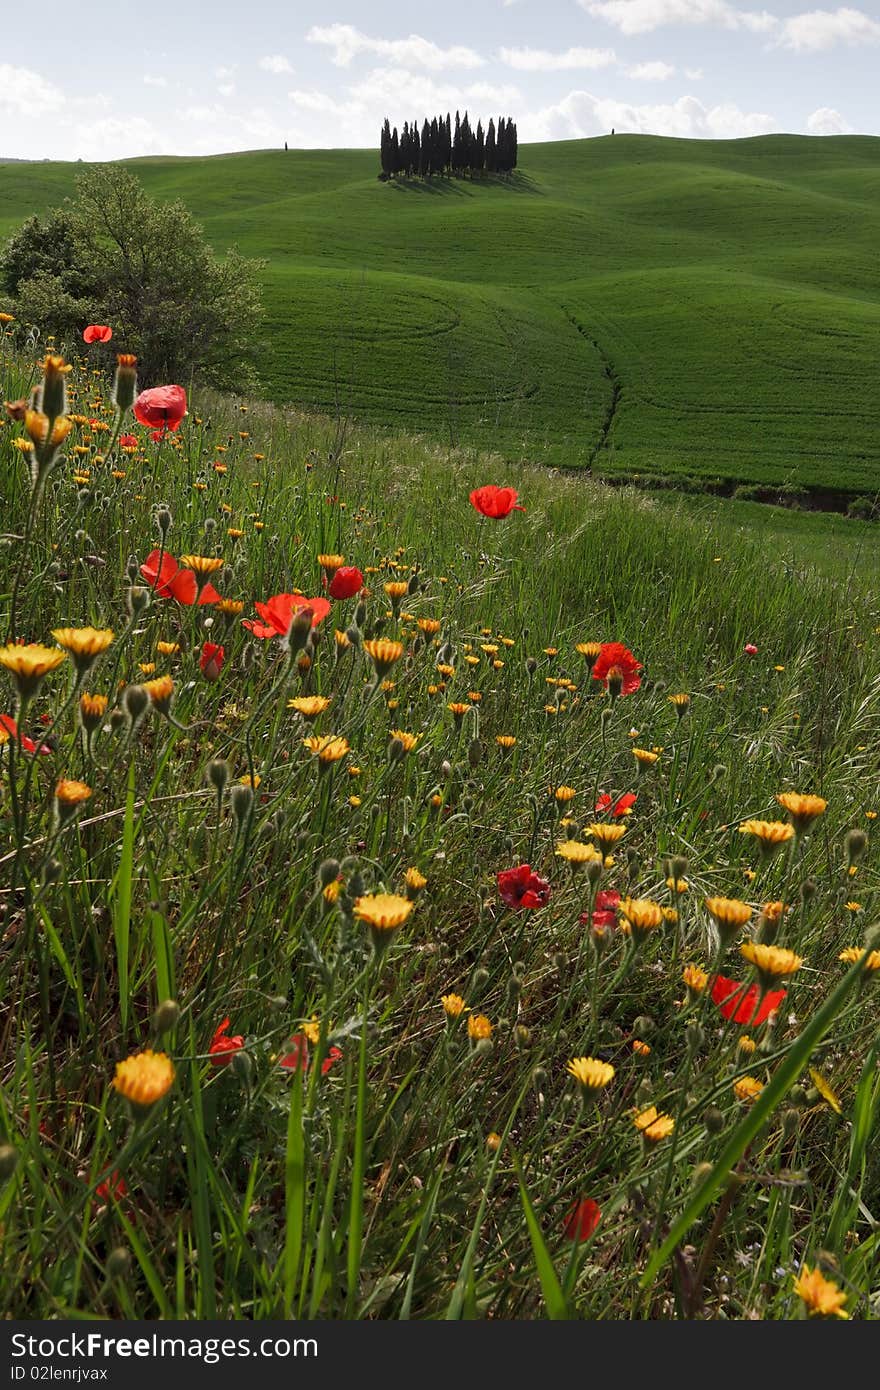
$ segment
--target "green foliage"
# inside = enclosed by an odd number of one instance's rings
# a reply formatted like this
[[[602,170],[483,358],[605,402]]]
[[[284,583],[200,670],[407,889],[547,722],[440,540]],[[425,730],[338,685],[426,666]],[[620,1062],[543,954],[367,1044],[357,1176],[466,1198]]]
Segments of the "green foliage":
[[[158,202],[149,197],[140,181],[127,169],[111,165],[92,168],[77,176],[75,197],[41,223],[33,216],[9,242],[3,254],[0,272],[21,318],[71,342],[90,320],[110,324],[119,347],[138,356],[141,384],[198,379],[214,385],[240,390],[255,383],[254,359],[259,347],[262,304],[256,275],[261,267],[231,247],[222,258],[214,253],[195,219],[182,202]]]

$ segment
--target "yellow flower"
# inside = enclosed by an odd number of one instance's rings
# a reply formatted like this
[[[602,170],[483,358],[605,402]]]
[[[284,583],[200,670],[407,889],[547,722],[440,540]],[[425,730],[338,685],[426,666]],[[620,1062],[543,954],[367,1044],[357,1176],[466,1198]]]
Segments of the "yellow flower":
[[[85,627],[80,629],[70,628],[61,628],[52,630],[52,634],[59,646],[71,654],[76,668],[79,673],[85,672],[91,666],[98,656],[108,649],[115,637],[111,629],[96,629],[92,627]]]
[[[659,752],[633,747],[632,752],[635,757],[642,768],[654,765],[659,760]]]
[[[601,644],[598,642],[584,642],[576,644],[575,650],[587,660],[592,667],[601,652]]]
[[[803,964],[803,958],[785,948],[749,941],[740,946],[740,955],[755,967],[764,990],[771,988],[780,979],[794,974]]]
[[[566,785],[563,785],[558,787],[549,789],[558,803],[566,804],[573,800],[576,795],[576,789]]]
[[[0,649],[0,664],[8,670],[13,677],[22,696],[28,697],[34,693],[43,677],[61,665],[67,658],[65,652],[59,648],[50,648],[38,643],[20,645],[10,644]]]
[[[488,1018],[481,1014],[471,1015],[468,1021],[468,1036],[472,1041],[477,1042],[490,1039],[493,1030],[493,1026]]]
[[[312,754],[317,756],[322,766],[328,766],[344,757],[350,750],[348,740],[343,736],[329,734],[320,736],[312,736],[302,740],[303,744]]]
[[[262,780],[260,774],[245,774],[239,778],[239,783],[244,786],[248,787],[255,791],[259,788]]]
[[[492,1152],[496,1152],[501,1147],[502,1137],[499,1133],[492,1131],[486,1137],[486,1144],[488,1149]]]
[[[145,1113],[168,1092],[174,1080],[175,1071],[171,1059],[165,1054],[148,1050],[131,1056],[117,1064],[113,1084],[115,1089],[128,1100],[137,1112]]]
[[[156,669],[156,664],[152,661],[147,663],[139,663],[139,669],[143,675],[152,675]]]
[[[640,1039],[636,1038],[632,1040],[632,1049],[635,1054],[642,1057],[650,1055],[652,1049],[649,1044]]]
[[[243,612],[244,606],[243,601],[239,601],[226,598],[222,598],[214,603],[214,608],[225,616],[230,617],[234,617],[238,616]]]
[[[343,884],[338,878],[325,885],[322,891],[322,896],[327,903],[333,905],[341,895]]]
[[[378,677],[383,677],[393,664],[402,657],[404,648],[402,643],[384,638],[367,639],[363,644],[364,649],[372,661]]]
[[[586,833],[598,842],[606,853],[616,845],[626,833],[626,828],[623,824],[611,823],[594,823],[589,825]]]
[[[749,1055],[753,1054],[756,1049],[756,1044],[753,1038],[745,1034],[738,1039],[737,1046],[738,1050],[744,1054]]]
[[[384,590],[393,603],[398,602],[407,594],[408,586],[407,582],[403,581],[388,581],[383,586]]]
[[[516,745],[517,741],[516,736],[500,734],[495,736],[495,741],[497,745],[506,751],[510,750]]]
[[[320,1039],[320,1022],[317,1016],[313,1014],[310,1019],[302,1023],[300,1031],[305,1035],[307,1039],[313,1046],[317,1045]]]
[[[72,808],[80,805],[92,796],[92,789],[86,783],[73,779],[60,779],[56,784],[54,791],[55,800],[65,807]]]
[[[671,877],[666,879],[666,886],[670,892],[680,895],[686,893],[689,889],[689,884],[687,880],[683,878],[676,879]]]
[[[294,710],[306,719],[311,720],[327,710],[332,702],[332,697],[314,695],[293,698],[288,701],[287,707]]]
[[[690,703],[690,695],[686,693],[677,693],[667,697],[669,702],[674,706],[677,715],[680,719],[687,713]]]
[[[417,619],[417,626],[423,633],[430,636],[439,633],[441,624],[438,619],[427,617],[421,617]]]
[[[739,929],[747,923],[752,915],[752,908],[743,901],[719,897],[705,899],[705,905],[716,925],[722,945],[727,945],[732,941]]]
[[[345,556],[340,554],[322,554],[317,555],[317,562],[331,577],[339,569],[345,565]]]
[[[179,562],[181,566],[190,569],[200,578],[204,579],[220,570],[224,563],[223,557],[209,557],[191,554],[181,555]]]
[[[466,1010],[466,1004],[464,998],[455,993],[450,993],[442,996],[440,1002],[447,1016],[452,1019],[457,1019]]]
[[[738,1100],[751,1103],[756,1100],[764,1088],[764,1083],[752,1076],[747,1075],[737,1079],[733,1084],[733,1090]]]
[[[161,713],[167,713],[174,690],[174,684],[170,675],[164,675],[143,683],[143,688],[148,694],[152,704]]]
[[[809,1316],[836,1317],[845,1319],[849,1317],[843,1306],[849,1296],[834,1282],[824,1277],[818,1267],[811,1268],[804,1263],[795,1283],[794,1291],[806,1306]]]
[[[407,869],[404,875],[404,880],[406,887],[406,896],[413,899],[424,890],[428,881],[426,876],[416,867],[412,866]]]
[[[844,949],[839,955],[838,959],[849,965],[853,964],[857,961],[862,960],[864,970],[872,973],[880,970],[880,950],[873,950],[867,953],[864,948],[852,946]]]
[[[592,1057],[578,1057],[570,1060],[567,1064],[566,1070],[573,1076],[587,1099],[598,1096],[614,1077],[616,1069],[610,1064]]]
[[[601,861],[602,856],[593,846],[580,841],[569,840],[556,844],[555,854],[563,859],[575,868],[580,868],[591,862]]]
[[[449,702],[447,707],[454,717],[457,723],[461,721],[471,706],[467,703],[457,702]]]
[[[783,822],[770,822],[759,819],[749,819],[739,825],[739,833],[748,834],[757,839],[763,852],[769,855],[773,853],[794,836],[795,832],[793,825]]]
[[[653,900],[626,898],[619,901],[618,910],[621,917],[621,929],[626,935],[631,932],[636,942],[643,942],[663,921],[662,907]]]
[[[810,828],[812,822],[825,812],[828,802],[820,796],[790,792],[777,794],[776,801],[790,814],[795,829],[798,834],[803,833]]]
[[[390,933],[398,929],[405,923],[413,909],[414,904],[407,898],[392,894],[380,892],[359,897],[355,902],[353,912],[356,918],[364,922],[371,928],[380,933]]]
[[[398,740],[403,746],[404,751],[407,753],[414,751],[422,736],[420,733],[416,734],[397,729],[393,729],[389,731],[389,739],[394,740]]]
[[[650,1144],[658,1143],[667,1138],[674,1132],[675,1122],[673,1118],[667,1114],[658,1112],[655,1106],[652,1105],[635,1113],[633,1117],[633,1122],[645,1141]]]
[[[707,986],[709,978],[707,972],[697,965],[689,964],[682,973],[682,979],[691,997],[695,998],[703,993]]]
[[[159,654],[170,656],[180,654],[180,644],[176,642],[170,641],[158,640],[156,644],[156,649]]]

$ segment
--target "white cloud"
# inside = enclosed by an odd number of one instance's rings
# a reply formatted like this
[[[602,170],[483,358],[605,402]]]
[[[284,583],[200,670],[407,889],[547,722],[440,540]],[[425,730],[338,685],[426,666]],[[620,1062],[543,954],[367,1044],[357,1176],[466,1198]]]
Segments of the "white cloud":
[[[166,152],[168,145],[154,125],[143,117],[127,116],[123,118],[109,117],[76,125],[74,135],[74,149],[76,157],[88,161],[104,161]]]
[[[259,61],[259,68],[264,71],[277,75],[286,74],[292,74],[293,68],[286,56],[279,54],[276,54],[262,57]]]
[[[224,97],[228,98],[235,94],[236,88],[235,83],[229,82],[219,84],[217,89],[219,94]]]
[[[484,65],[484,59],[472,49],[458,45],[444,49],[432,42],[416,35],[394,40],[370,37],[348,24],[334,24],[329,26],[313,26],[306,35],[307,42],[333,48],[332,60],[335,65],[346,67],[360,54],[370,54],[387,58],[397,64],[422,67],[431,71],[438,71],[449,68],[476,68]]]
[[[757,32],[767,32],[777,25],[776,17],[766,11],[758,12],[738,9],[725,0],[578,0],[580,6],[593,16],[606,20],[626,35],[646,33],[668,25],[700,25],[713,24],[729,29],[745,29]]]
[[[793,16],[783,21],[779,43],[790,49],[803,52],[818,52],[829,48],[838,43],[855,44],[880,42],[880,24],[861,11],[841,6],[836,11],[816,10]]]
[[[64,92],[33,70],[0,62],[0,112],[5,111],[21,117],[32,118],[58,111],[65,103]]]
[[[163,76],[148,74],[144,74],[143,79],[144,85],[159,88],[165,88],[168,84],[167,78]]]
[[[776,119],[765,113],[744,111],[732,103],[708,107],[693,96],[684,96],[669,104],[633,104],[596,96],[584,91],[573,91],[557,104],[522,118],[518,123],[521,141],[581,138],[607,133],[613,128],[619,133],[641,133],[683,138],[738,138],[768,133],[776,128]]]
[[[647,81],[665,81],[674,75],[676,70],[674,66],[662,61],[648,61],[634,66],[628,69],[628,75],[631,79]]]
[[[501,62],[518,71],[537,72],[550,72],[583,69],[599,69],[612,65],[616,60],[615,50],[577,47],[572,47],[562,52],[554,53],[546,50],[527,48],[502,48],[499,55]]]
[[[693,81],[701,81],[704,76],[704,72],[702,68],[685,68],[685,75],[688,80]]]
[[[236,66],[218,66],[214,71],[214,76],[219,80],[227,80],[233,77],[236,71]]]
[[[813,135],[840,135],[853,133],[853,129],[837,109],[822,107],[811,113],[806,122],[807,131]]]

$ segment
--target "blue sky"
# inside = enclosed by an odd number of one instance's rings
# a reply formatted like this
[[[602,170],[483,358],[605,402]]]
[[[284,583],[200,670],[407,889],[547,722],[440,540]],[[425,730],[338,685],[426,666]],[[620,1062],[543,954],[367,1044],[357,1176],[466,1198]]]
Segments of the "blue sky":
[[[733,138],[772,131],[880,134],[880,12],[843,6],[809,9],[805,0],[707,0],[448,0],[430,5],[377,0],[370,4],[276,0],[217,0],[207,9],[188,0],[80,0],[79,5],[42,0],[30,21],[6,25],[0,59],[0,157],[109,159],[147,153],[195,154],[275,146],[373,146],[386,113],[395,123],[458,106],[476,116],[511,114],[517,119],[521,141],[571,138],[624,130],[690,137]]]

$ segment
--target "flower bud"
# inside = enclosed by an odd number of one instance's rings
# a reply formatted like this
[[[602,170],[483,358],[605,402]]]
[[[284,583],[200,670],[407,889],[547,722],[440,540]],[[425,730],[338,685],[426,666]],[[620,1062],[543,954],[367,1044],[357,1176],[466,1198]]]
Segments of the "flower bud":
[[[123,693],[122,700],[122,705],[129,722],[132,727],[143,717],[150,704],[150,696],[146,689],[141,685],[134,684],[127,687]]]
[[[149,590],[143,586],[133,585],[126,592],[126,604],[131,617],[136,617],[143,613],[149,605],[150,599]]]
[[[109,1255],[105,1267],[108,1280],[113,1281],[124,1278],[129,1271],[131,1262],[130,1252],[124,1247],[120,1246],[114,1248]]]
[[[287,636],[288,650],[292,657],[302,651],[308,641],[312,623],[312,614],[310,609],[302,609],[293,616]]]
[[[685,1030],[686,1041],[689,1051],[696,1052],[705,1044],[705,1033],[702,1027],[696,1020],[692,1020],[687,1026]]]
[[[181,1013],[179,1004],[174,999],[165,999],[156,1009],[152,1018],[152,1026],[155,1033],[160,1036],[176,1027]]]
[[[231,778],[231,770],[229,764],[223,759],[213,759],[207,766],[205,775],[208,782],[216,790],[218,797],[222,795]]]
[[[137,392],[137,378],[136,374],[137,358],[131,354],[118,354],[117,359],[117,369],[114,377],[111,398],[118,411],[123,413],[132,407]]]
[[[230,794],[230,807],[237,829],[239,829],[249,815],[253,803],[254,793],[250,786],[239,783],[232,787]]]
[[[482,746],[479,739],[473,739],[469,745],[467,755],[468,763],[471,768],[476,768],[480,763],[482,759]]]
[[[172,525],[172,514],[167,506],[161,506],[156,513],[156,523],[164,542]]]
[[[12,1177],[18,1164],[20,1156],[18,1151],[12,1144],[2,1144],[0,1148],[0,1183],[4,1183]]]
[[[723,1112],[717,1106],[709,1106],[705,1111],[703,1115],[703,1122],[707,1130],[711,1134],[718,1134],[724,1129],[726,1122]]]
[[[632,1027],[633,1034],[639,1038],[645,1038],[651,1035],[656,1029],[655,1021],[650,1016],[644,1015],[640,1015],[634,1021]]]
[[[335,859],[329,858],[320,863],[318,875],[320,884],[322,888],[328,885],[338,879],[341,868],[339,861]]]
[[[868,843],[867,833],[860,829],[852,829],[847,834],[844,842],[848,866],[852,866],[864,853]]]

